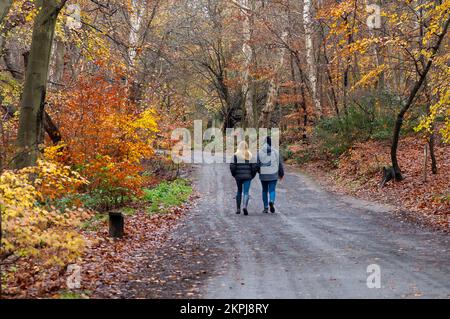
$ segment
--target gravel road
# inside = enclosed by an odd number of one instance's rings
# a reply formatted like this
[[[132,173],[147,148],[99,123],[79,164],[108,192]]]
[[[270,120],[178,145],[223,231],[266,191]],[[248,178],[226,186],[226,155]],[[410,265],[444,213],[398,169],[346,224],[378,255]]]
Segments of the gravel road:
[[[397,217],[385,206],[329,193],[323,190],[307,177],[299,173],[288,170],[286,177],[279,185],[276,203],[277,213],[263,215],[260,194],[261,187],[258,177],[252,181],[249,216],[234,214],[234,198],[235,184],[225,163],[195,166],[194,184],[201,197],[184,226],[178,230],[180,236],[201,243],[203,247],[220,252],[211,256],[207,263],[213,266],[212,273],[200,283],[201,296],[208,298],[415,298],[450,298],[450,243],[448,235],[424,230]],[[368,276],[367,267],[374,264],[379,266],[381,288],[368,288],[367,283]]]
[[[130,282],[124,289],[126,298],[450,298],[450,239],[448,235],[426,230],[403,220],[388,207],[326,192],[305,175],[288,169],[284,180],[279,184],[276,204],[277,212],[273,214],[262,214],[261,186],[257,176],[252,182],[249,216],[235,214],[234,199],[235,183],[226,164],[195,164],[191,175],[194,186],[200,197],[167,242],[165,247],[149,255],[149,262],[136,277],[141,279]],[[380,270],[380,288],[367,288],[368,265]]]

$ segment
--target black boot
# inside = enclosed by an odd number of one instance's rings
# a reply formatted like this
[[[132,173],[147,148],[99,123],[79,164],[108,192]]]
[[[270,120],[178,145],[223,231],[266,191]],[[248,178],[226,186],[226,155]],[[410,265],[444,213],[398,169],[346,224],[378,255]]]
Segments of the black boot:
[[[249,201],[249,196],[247,195],[248,196],[244,196],[244,206],[243,211],[244,215],[248,215],[248,211],[247,209]]]
[[[275,213],[275,209],[274,204],[273,202],[269,202],[270,211],[271,213]]]
[[[236,208],[237,206],[236,210],[236,214],[240,214],[241,212],[240,208],[241,204],[241,200],[237,198],[236,199]]]

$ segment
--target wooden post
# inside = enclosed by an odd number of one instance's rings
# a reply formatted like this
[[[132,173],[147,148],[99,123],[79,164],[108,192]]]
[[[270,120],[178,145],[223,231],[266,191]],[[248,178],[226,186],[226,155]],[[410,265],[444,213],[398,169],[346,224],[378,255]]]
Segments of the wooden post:
[[[109,212],[109,233],[110,237],[117,238],[122,238],[124,234],[124,218],[121,212]]]

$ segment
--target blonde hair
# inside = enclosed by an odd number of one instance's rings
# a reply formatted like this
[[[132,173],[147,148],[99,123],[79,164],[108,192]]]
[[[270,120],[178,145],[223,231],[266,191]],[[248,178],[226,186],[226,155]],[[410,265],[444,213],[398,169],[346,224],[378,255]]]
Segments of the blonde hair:
[[[237,151],[236,151],[235,155],[240,157],[246,160],[250,160],[252,158],[252,154],[249,150],[248,143],[247,145],[246,141],[241,141],[238,145]]]

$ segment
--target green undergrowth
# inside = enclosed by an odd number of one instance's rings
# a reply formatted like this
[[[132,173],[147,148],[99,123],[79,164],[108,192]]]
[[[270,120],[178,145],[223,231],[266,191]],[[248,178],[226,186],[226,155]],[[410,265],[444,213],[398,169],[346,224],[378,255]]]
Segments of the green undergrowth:
[[[192,188],[188,181],[184,179],[177,179],[173,181],[166,181],[162,182],[155,187],[150,189],[144,189],[143,199],[151,204],[148,209],[148,214],[159,213],[165,213],[170,211],[174,207],[181,205],[187,201],[192,192]]]

